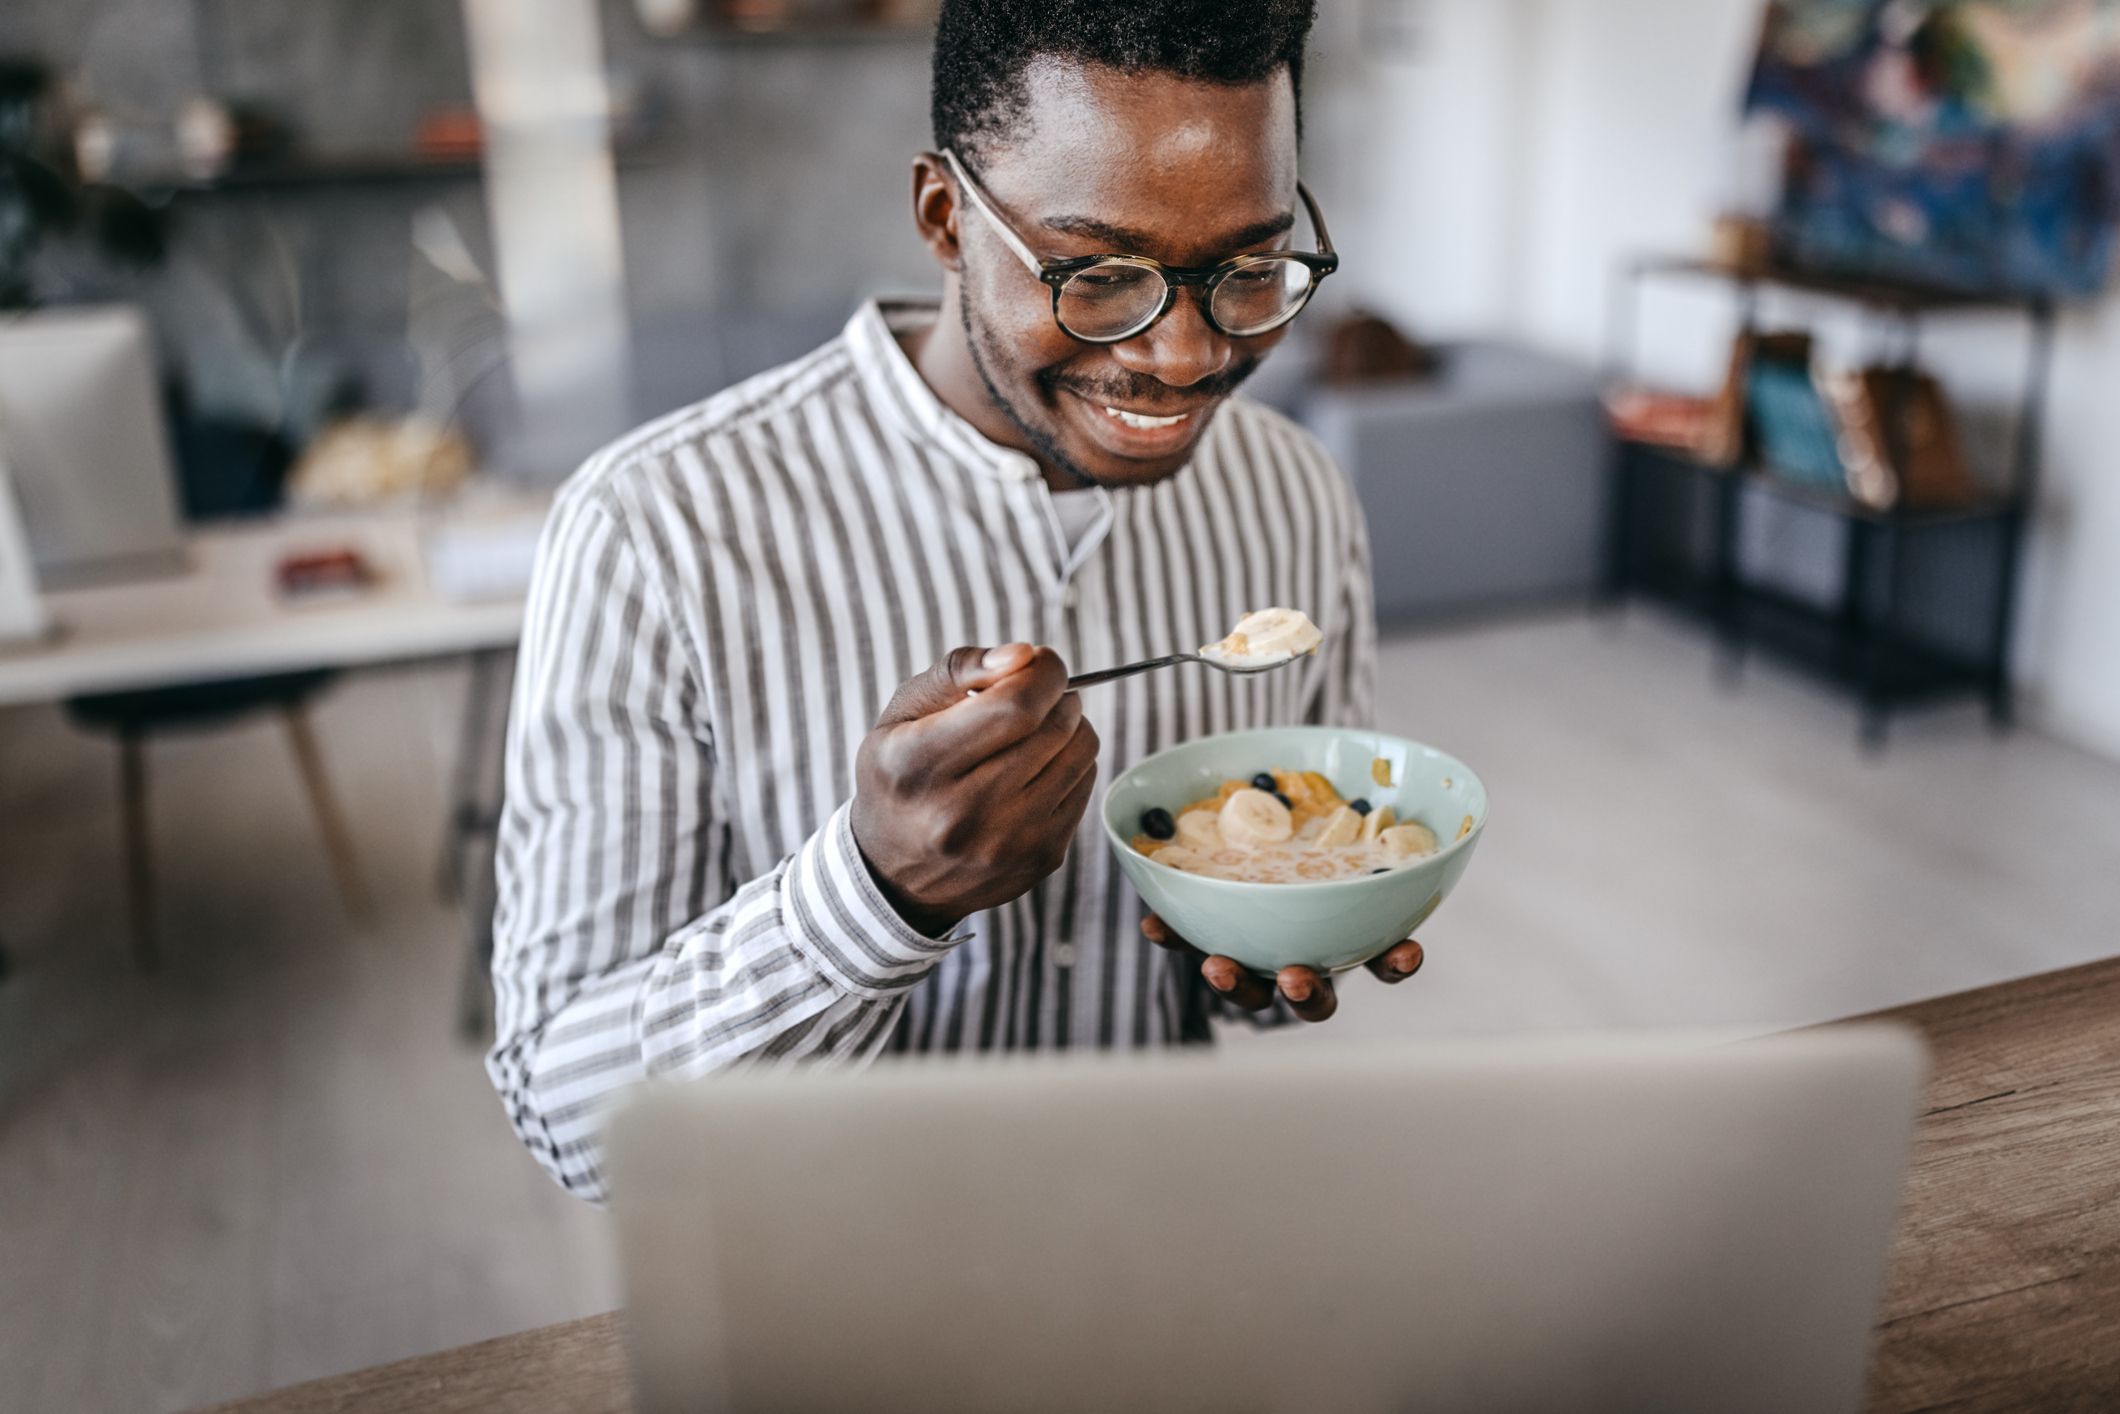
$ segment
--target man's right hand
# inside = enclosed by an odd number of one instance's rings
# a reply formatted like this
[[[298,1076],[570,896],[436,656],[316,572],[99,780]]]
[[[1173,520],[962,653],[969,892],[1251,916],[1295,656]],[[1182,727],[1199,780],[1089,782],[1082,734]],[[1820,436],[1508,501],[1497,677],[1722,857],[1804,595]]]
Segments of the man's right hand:
[[[1053,650],[1014,644],[992,649],[964,647],[899,689],[858,751],[852,821],[855,840],[885,895],[910,926],[936,937],[974,913],[1014,900],[1060,867],[1095,788],[1098,736],[1083,716],[1079,696],[1065,691],[1067,667]]]

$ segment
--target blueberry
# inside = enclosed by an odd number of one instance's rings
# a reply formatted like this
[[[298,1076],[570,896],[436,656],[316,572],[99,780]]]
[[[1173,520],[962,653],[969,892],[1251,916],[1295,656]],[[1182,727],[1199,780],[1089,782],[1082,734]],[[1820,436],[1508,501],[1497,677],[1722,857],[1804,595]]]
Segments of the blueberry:
[[[1373,875],[1385,874],[1389,872],[1389,870],[1384,868],[1378,868],[1371,871]]]
[[[1160,808],[1152,808],[1145,812],[1141,821],[1141,830],[1148,836],[1159,841],[1173,839],[1176,833],[1176,823],[1170,811]]]
[[[1293,807],[1292,801],[1288,796],[1275,790],[1274,794],[1276,799],[1285,807],[1292,811]]]
[[[1351,808],[1360,816],[1367,816],[1372,813],[1374,806],[1365,798],[1358,798],[1350,803]]]
[[[1270,793],[1278,793],[1278,786],[1274,777],[1270,773],[1262,772],[1253,777],[1250,783],[1253,788]]]

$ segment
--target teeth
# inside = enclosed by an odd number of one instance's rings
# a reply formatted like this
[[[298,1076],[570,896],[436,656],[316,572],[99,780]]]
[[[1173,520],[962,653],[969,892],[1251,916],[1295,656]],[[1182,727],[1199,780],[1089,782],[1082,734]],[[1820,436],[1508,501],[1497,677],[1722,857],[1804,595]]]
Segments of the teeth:
[[[1138,414],[1107,406],[1103,409],[1109,416],[1129,427],[1145,430],[1163,429],[1177,425],[1187,420],[1188,414],[1165,417],[1156,417]]]

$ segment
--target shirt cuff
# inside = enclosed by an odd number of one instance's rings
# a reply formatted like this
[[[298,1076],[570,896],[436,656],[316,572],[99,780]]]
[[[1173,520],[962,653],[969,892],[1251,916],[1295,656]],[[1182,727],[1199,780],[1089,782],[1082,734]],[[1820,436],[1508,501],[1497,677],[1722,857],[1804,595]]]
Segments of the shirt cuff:
[[[784,902],[796,946],[838,987],[851,994],[877,999],[893,998],[919,983],[962,938],[961,930],[939,940],[919,933],[903,920],[877,887],[853,838],[850,803],[840,807],[827,824],[808,839],[790,862],[783,881]]]

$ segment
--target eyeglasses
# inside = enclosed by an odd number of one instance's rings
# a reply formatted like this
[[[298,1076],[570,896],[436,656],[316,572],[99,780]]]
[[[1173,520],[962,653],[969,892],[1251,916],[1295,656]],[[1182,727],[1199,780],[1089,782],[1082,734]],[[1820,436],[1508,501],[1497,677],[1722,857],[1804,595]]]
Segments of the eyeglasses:
[[[1306,305],[1321,280],[1339,267],[1315,199],[1300,182],[1297,186],[1320,246],[1316,254],[1287,250],[1242,255],[1209,267],[1174,267],[1144,256],[1109,254],[1042,260],[997,210],[954,152],[942,154],[962,189],[1017,256],[1051,290],[1054,319],[1063,332],[1084,343],[1117,343],[1144,333],[1170,309],[1180,285],[1204,287],[1203,308],[1210,326],[1234,339],[1260,336],[1288,322]]]

